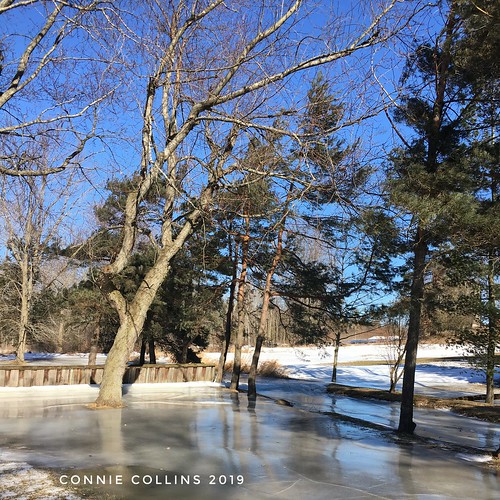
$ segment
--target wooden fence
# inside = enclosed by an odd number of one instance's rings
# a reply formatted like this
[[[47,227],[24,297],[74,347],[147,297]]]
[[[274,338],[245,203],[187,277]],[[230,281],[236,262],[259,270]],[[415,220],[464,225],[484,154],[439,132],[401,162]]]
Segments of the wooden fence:
[[[22,387],[83,384],[97,384],[101,383],[104,365],[85,366],[64,366],[0,365],[0,387]],[[122,380],[124,384],[141,383],[159,383],[203,381],[213,381],[215,374],[215,366],[204,364],[160,364],[156,365],[128,366]]]

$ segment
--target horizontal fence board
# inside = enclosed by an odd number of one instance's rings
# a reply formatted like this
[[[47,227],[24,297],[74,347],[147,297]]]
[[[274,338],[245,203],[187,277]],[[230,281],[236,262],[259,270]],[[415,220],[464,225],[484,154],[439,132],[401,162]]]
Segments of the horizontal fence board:
[[[53,366],[19,365],[0,365],[0,387],[25,387],[58,385],[97,384],[101,383],[104,369],[104,365],[82,366]],[[144,383],[186,382],[197,381],[213,381],[215,377],[215,365],[197,364],[184,365],[180,364],[159,364],[156,365],[128,366],[123,377],[123,384]]]

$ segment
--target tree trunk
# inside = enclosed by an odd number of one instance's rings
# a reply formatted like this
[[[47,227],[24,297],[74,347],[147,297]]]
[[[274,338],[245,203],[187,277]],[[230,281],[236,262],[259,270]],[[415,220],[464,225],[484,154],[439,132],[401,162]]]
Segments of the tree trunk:
[[[340,330],[338,330],[335,337],[335,345],[333,363],[332,376],[331,381],[336,384],[337,378],[338,356],[339,352],[340,345],[341,339],[341,334]]]
[[[97,355],[98,350],[96,345],[92,345],[89,352],[88,363],[89,366],[93,366],[96,365]]]
[[[25,304],[21,303],[21,311],[20,322],[18,328],[18,340],[16,350],[16,356],[15,363],[24,363],[25,361],[26,344],[27,330],[27,315],[25,309]]]
[[[400,371],[401,362],[404,356],[404,352],[397,355],[397,359],[394,362],[390,367],[390,385],[389,392],[392,393],[396,392],[397,384],[401,378],[405,370]]]
[[[155,344],[154,339],[153,337],[150,337],[148,342],[149,356],[150,364],[156,364]]]
[[[98,322],[92,338],[91,344],[88,361],[88,365],[96,365],[97,355],[98,351],[98,347],[100,335],[100,329],[99,322]]]
[[[245,283],[240,282],[239,286],[238,313],[238,321],[237,334],[234,345],[234,351],[233,366],[230,389],[234,390],[238,390],[241,371],[241,359],[243,340],[245,325],[244,317]]]
[[[498,326],[498,322],[496,310],[496,301],[494,289],[495,285],[494,264],[492,252],[489,253],[488,260],[488,332],[486,360],[486,393],[485,402],[490,405],[493,405],[495,397],[494,390],[495,358],[495,350],[497,342]]]
[[[127,365],[130,353],[128,345],[128,341],[134,330],[130,320],[120,325],[119,329],[112,347],[108,354],[104,368],[103,377],[100,386],[98,398],[96,400],[94,406],[98,408],[118,408],[123,407],[122,396],[122,384],[123,378]]]
[[[188,342],[184,342],[182,347],[180,363],[183,364],[187,364],[188,350],[190,343]]]
[[[248,400],[256,400],[256,380],[258,365],[259,360],[262,346],[264,339],[264,335],[257,335],[256,343],[253,355],[250,369],[248,379]]]
[[[61,318],[59,322],[58,331],[57,346],[58,352],[62,353],[63,351],[63,347],[65,328],[65,322],[63,318]]]
[[[396,343],[394,339],[389,340],[387,361],[389,366],[390,374],[390,382],[389,393],[395,393],[397,385],[403,374],[404,370],[401,370],[401,364],[405,355],[405,349],[403,348],[404,338],[404,332],[400,321],[398,319]],[[390,333],[394,333],[394,331],[391,327]]]
[[[402,352],[398,357],[398,358],[390,368],[390,385],[389,392],[392,393],[396,392],[397,384],[403,375],[404,370],[400,370],[400,366],[404,355]]]
[[[140,352],[139,365],[141,365],[141,366],[145,364],[146,353],[147,349],[147,344],[146,340],[143,335],[141,342],[141,348]]]
[[[390,384],[389,393],[395,393],[397,384],[397,378],[396,371],[397,373],[397,369],[394,365],[390,367]]]
[[[275,255],[272,263],[267,273],[262,306],[256,343],[252,359],[248,380],[248,398],[255,401],[256,397],[256,381],[257,371],[262,345],[267,332],[267,325],[269,309],[271,298],[271,288],[273,276],[281,258],[283,243],[282,244],[284,230],[282,225],[279,230],[277,237],[277,243]],[[286,214],[281,221],[284,225],[286,218]]]
[[[23,256],[20,267],[21,267],[21,294],[20,315],[18,329],[18,341],[16,351],[16,363],[25,363],[25,357],[27,338],[27,331],[29,323],[29,319],[33,286],[33,275],[32,270],[28,261],[28,252],[26,251]]]
[[[424,295],[424,280],[426,260],[428,252],[428,237],[420,219],[417,228],[414,249],[413,275],[410,296],[410,309],[402,392],[401,409],[398,432],[412,434],[416,426],[413,416],[414,387],[418,344],[421,327],[422,304]],[[427,155],[425,167],[428,174],[433,174],[437,172],[439,167],[439,149],[440,145],[448,79],[452,60],[451,51],[457,20],[455,11],[457,2],[452,1],[445,28],[445,38],[440,52],[436,50],[435,55],[436,62],[435,69],[436,70],[434,85],[436,93],[434,99],[427,137]],[[439,192],[432,195],[439,196]]]
[[[424,231],[419,227],[417,230],[416,241],[414,249],[414,268],[410,296],[410,309],[407,341],[401,400],[401,409],[399,423],[398,432],[403,433],[412,434],[416,426],[413,420],[414,389],[418,344],[420,333],[421,316],[424,293],[424,280],[426,260],[428,247],[425,238]]]
[[[234,353],[233,370],[231,380],[230,389],[236,391],[239,387],[239,382],[241,370],[241,354],[243,342],[245,323],[245,313],[246,279],[248,267],[248,256],[249,242],[250,238],[248,233],[249,231],[249,220],[247,216],[247,234],[243,237],[242,248],[241,270],[238,282],[238,318],[237,335],[234,347]]]
[[[114,303],[120,318],[120,326],[116,335],[113,345],[108,354],[104,369],[99,395],[95,403],[95,407],[122,407],[122,382],[129,358],[137,340],[142,332],[148,311],[155,297],[159,287],[167,275],[169,270],[168,263],[173,256],[168,257],[163,255],[149,271],[140,286],[131,304],[116,290],[108,295]]]
[[[234,308],[235,296],[237,280],[238,260],[237,258],[238,254],[238,242],[236,242],[233,253],[230,248],[230,255],[232,252],[233,260],[233,265],[232,278],[229,291],[228,303],[226,315],[225,330],[224,338],[215,378],[215,382],[220,383],[223,381],[224,367],[227,359],[227,355],[231,339],[232,325],[232,319]]]

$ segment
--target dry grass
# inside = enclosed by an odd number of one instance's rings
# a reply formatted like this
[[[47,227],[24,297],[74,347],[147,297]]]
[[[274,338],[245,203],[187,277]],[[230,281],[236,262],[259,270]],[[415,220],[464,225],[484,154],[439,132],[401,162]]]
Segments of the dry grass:
[[[259,363],[258,367],[257,374],[262,377],[275,378],[289,378],[286,369],[276,360],[270,360]],[[248,373],[250,369],[250,361],[242,360],[241,373]],[[232,372],[233,368],[233,361],[226,363],[225,368],[225,372]]]

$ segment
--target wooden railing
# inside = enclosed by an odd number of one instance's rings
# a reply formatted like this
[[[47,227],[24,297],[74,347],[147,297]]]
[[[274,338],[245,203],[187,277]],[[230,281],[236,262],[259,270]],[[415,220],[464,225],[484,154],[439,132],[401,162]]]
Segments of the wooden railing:
[[[4,365],[0,365],[0,387],[21,387],[80,384],[97,384],[101,383],[104,365],[85,366],[66,366]],[[215,374],[215,366],[204,364],[159,364],[155,365],[128,366],[122,380],[124,384],[141,383],[159,383],[203,381],[213,381]]]

